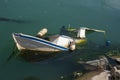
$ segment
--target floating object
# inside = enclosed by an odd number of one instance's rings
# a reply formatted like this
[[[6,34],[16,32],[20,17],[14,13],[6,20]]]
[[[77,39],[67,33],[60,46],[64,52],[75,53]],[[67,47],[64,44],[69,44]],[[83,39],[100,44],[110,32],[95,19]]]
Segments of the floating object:
[[[106,42],[106,46],[110,46],[111,42],[112,41],[108,40]]]
[[[76,33],[76,36],[72,37],[68,35],[63,34],[65,35],[60,34],[51,36],[44,37],[44,36],[47,32],[47,30],[48,29],[44,28],[39,32],[38,32],[37,36],[32,36],[20,33],[13,33],[12,35],[15,42],[17,46],[17,47],[20,51],[23,50],[31,50],[36,51],[49,52],[53,52],[68,51],[72,51],[76,49],[76,44],[78,44],[82,43],[86,41],[86,37],[85,34],[86,30],[90,30],[100,32],[105,32],[101,30],[92,29],[84,27],[82,27],[78,29],[72,29],[68,28],[70,29],[63,28],[67,30],[64,30],[68,32],[69,35],[69,31],[72,35],[72,33]],[[61,32],[62,34],[62,31]]]
[[[41,37],[47,33],[47,29],[46,28],[42,28],[44,29],[40,30],[40,32],[38,32],[37,36],[40,37]]]
[[[80,39],[86,38],[86,34],[88,34],[94,32],[100,32],[105,34],[105,31],[103,30],[93,29],[85,27],[81,27],[77,29],[75,28],[69,28],[71,27],[67,28],[68,33],[71,32],[72,32],[72,34],[76,33],[75,34],[77,33],[77,37],[76,35],[77,38],[82,38]]]

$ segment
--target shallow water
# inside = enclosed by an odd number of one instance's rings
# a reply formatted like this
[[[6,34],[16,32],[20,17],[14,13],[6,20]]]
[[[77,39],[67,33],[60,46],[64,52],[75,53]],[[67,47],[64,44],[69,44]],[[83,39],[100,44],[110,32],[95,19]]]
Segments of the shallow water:
[[[0,80],[25,80],[23,79],[31,76],[36,77],[42,80],[58,80],[62,75],[66,75],[73,72],[78,69],[80,66],[79,64],[78,66],[74,60],[79,60],[79,55],[68,58],[61,60],[62,55],[57,61],[53,62],[47,63],[41,62],[33,63],[25,62],[20,60],[16,57],[15,56],[10,59],[10,60],[6,62],[9,56],[13,51],[14,42],[11,35],[14,32],[19,32],[27,34],[34,35],[41,29],[44,27],[48,28],[48,33],[51,34],[55,34],[59,32],[59,28],[64,25],[66,26],[70,24],[72,27],[79,28],[80,26],[84,26],[92,28],[101,29],[106,30],[107,34],[106,32],[107,39],[111,41],[111,46],[113,45],[117,45],[120,43],[119,38],[120,40],[119,34],[120,34],[119,30],[120,13],[120,1],[118,0],[99,0],[101,1],[92,0],[50,0],[52,1],[44,0],[0,0],[0,18],[6,18],[10,20],[3,20],[5,21],[0,20],[0,40],[1,38],[0,45],[0,64],[2,65],[0,69]],[[89,41],[93,41],[97,44],[104,45],[104,35],[100,33],[95,33],[87,36]],[[73,52],[71,53],[76,54],[81,51],[79,50],[77,52]],[[14,20],[19,20],[24,22],[17,22]]]

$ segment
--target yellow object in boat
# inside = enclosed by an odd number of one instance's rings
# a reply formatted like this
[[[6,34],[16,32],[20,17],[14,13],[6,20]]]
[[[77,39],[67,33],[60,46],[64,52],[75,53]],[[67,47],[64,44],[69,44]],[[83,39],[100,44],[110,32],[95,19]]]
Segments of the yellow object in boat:
[[[69,31],[75,31],[77,29],[71,28],[66,29]]]
[[[83,44],[87,42],[87,40],[85,39],[75,39],[75,43],[78,44]]]

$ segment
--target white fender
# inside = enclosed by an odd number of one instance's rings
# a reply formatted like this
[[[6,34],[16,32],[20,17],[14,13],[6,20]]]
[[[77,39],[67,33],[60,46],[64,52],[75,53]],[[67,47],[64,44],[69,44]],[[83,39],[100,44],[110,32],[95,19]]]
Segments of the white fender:
[[[44,28],[38,32],[37,36],[41,36],[40,37],[46,34],[47,33],[47,29],[45,28]]]

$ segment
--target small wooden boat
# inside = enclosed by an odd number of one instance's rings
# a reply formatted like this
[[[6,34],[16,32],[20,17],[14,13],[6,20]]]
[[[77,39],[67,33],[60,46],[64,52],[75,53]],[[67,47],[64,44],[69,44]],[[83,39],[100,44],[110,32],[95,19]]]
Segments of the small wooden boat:
[[[20,33],[14,33],[12,34],[15,42],[19,50],[25,50],[23,49],[31,50],[40,51],[51,52],[64,51],[68,51],[71,49],[64,43],[65,39],[67,42],[67,40],[71,40],[72,42],[72,39],[70,37],[63,35],[58,36],[55,40],[54,38],[54,42],[53,40],[52,42],[44,39],[28,35],[27,35]]]

